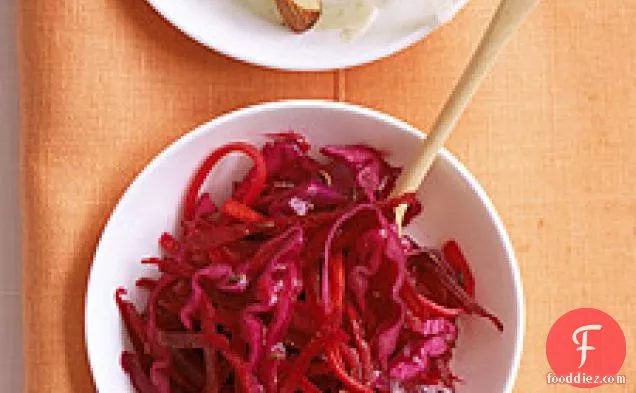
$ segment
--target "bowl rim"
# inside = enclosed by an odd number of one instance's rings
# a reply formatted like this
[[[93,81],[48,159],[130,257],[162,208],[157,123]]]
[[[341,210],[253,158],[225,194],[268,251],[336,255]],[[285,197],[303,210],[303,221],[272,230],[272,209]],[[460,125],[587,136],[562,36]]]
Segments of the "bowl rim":
[[[94,367],[94,353],[89,349],[96,346],[89,344],[100,338],[91,334],[93,325],[88,318],[90,304],[94,304],[90,290],[92,281],[96,279],[94,274],[94,263],[102,252],[104,235],[112,224],[113,217],[117,215],[130,191],[139,184],[176,150],[192,142],[209,130],[242,117],[248,117],[259,112],[302,109],[332,110],[349,112],[378,120],[422,140],[425,138],[425,134],[413,126],[404,121],[377,110],[353,104],[322,100],[280,100],[252,105],[222,114],[198,126],[175,140],[154,157],[134,179],[120,196],[102,231],[90,266],[85,297],[84,318],[84,338],[90,371],[99,392],[99,383],[96,376],[100,374]],[[525,301],[520,271],[512,244],[501,219],[494,205],[482,187],[464,165],[447,150],[443,148],[439,154],[466,182],[486,209],[503,247],[512,276],[515,292],[515,301],[518,312],[515,321],[517,334],[515,344],[512,364],[509,370],[503,393],[511,393],[519,370],[525,335]]]
[[[307,63],[303,61],[289,61],[282,57],[272,60],[253,54],[238,50],[222,38],[216,39],[211,39],[200,33],[189,24],[172,17],[163,0],[147,0],[148,4],[161,16],[172,25],[191,39],[208,48],[234,59],[247,63],[271,69],[296,72],[322,72],[355,67],[373,62],[391,56],[408,48],[426,37],[441,26],[451,20],[471,0],[458,0],[437,26],[432,28],[425,26],[387,45],[374,50],[336,60]]]

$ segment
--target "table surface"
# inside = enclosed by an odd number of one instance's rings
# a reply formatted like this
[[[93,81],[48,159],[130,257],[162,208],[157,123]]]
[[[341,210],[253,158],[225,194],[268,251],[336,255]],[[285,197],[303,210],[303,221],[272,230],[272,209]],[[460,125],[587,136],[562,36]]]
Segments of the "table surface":
[[[158,17],[144,1],[25,0],[28,22],[21,32],[30,61],[21,69],[27,79],[46,83],[24,83],[23,111],[29,115],[22,128],[28,160],[24,174],[33,189],[21,199],[31,223],[25,258],[30,272],[24,284],[29,296],[26,311],[28,393],[94,391],[85,358],[82,324],[68,322],[82,319],[85,283],[95,243],[110,211],[125,188],[152,156],[191,127],[226,111],[260,101],[284,98],[338,98],[379,109],[427,130],[459,74],[498,0],[471,0],[471,6],[429,40],[388,59],[342,73],[282,74],[247,66],[201,48]],[[630,78],[636,75],[636,48],[633,44],[636,3],[619,0],[564,0],[542,2],[479,91],[448,146],[475,175],[496,204],[515,246],[526,292],[527,327],[522,366],[515,393],[574,392],[570,387],[544,384],[549,367],[545,354],[546,337],[556,318],[577,307],[596,307],[614,316],[625,331],[629,354],[636,353],[636,309],[633,280],[636,274],[635,224],[636,133],[635,90]],[[20,392],[20,263],[18,229],[16,76],[13,16],[15,0],[0,1],[0,128],[3,142],[0,149],[0,225],[8,225],[0,237],[1,266],[0,295],[7,306],[1,305],[0,350],[4,350],[0,384],[8,392]],[[636,358],[628,355],[621,375],[636,376]],[[597,389],[604,392],[634,392],[632,385],[614,385]],[[63,221],[65,231],[49,231]],[[71,171],[73,183],[61,185]],[[90,135],[75,132],[90,129]]]
[[[21,286],[20,228],[18,173],[18,81],[16,62],[15,7],[17,0],[5,0],[0,2],[0,173],[0,247],[0,319],[4,324],[0,330],[0,351],[3,355],[0,359],[0,390],[4,392],[18,392],[22,390],[22,345]]]

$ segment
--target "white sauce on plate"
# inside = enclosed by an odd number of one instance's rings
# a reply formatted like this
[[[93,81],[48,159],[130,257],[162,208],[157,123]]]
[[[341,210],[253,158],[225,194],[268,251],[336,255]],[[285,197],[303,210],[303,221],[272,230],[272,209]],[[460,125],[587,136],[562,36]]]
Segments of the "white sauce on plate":
[[[343,40],[351,40],[365,33],[374,22],[384,7],[390,3],[404,3],[400,5],[405,8],[407,12],[415,12],[436,17],[441,20],[452,4],[452,0],[323,0],[323,12],[314,29],[319,30],[340,30]],[[283,22],[274,0],[239,0],[246,3],[253,13],[261,18],[276,24],[282,24]]]

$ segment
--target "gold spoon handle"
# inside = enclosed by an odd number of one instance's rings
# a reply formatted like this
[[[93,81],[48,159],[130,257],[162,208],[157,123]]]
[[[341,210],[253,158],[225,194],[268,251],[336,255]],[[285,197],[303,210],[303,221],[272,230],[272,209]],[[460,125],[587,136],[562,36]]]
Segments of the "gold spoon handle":
[[[413,163],[407,167],[397,182],[394,195],[400,195],[407,192],[416,192],[430,168],[438,152],[443,146],[481,83],[492,67],[498,55],[539,0],[502,0],[481,41],[467,67],[435,122]],[[396,221],[400,227],[404,212],[398,213],[405,208],[396,211]]]

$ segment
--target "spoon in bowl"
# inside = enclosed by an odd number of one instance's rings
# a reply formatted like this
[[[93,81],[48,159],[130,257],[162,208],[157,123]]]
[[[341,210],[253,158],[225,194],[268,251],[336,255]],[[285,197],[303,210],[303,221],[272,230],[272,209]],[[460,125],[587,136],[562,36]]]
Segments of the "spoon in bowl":
[[[502,50],[539,0],[502,0],[495,14],[468,65],[437,118],[421,147],[414,161],[406,168],[398,180],[393,195],[399,195],[416,191],[424,179],[439,152],[454,129],[465,109],[483,80],[488,74]],[[408,205],[404,204],[397,207],[395,213],[396,222],[400,235],[402,231],[402,223]]]

